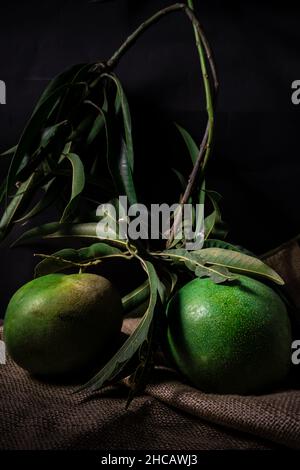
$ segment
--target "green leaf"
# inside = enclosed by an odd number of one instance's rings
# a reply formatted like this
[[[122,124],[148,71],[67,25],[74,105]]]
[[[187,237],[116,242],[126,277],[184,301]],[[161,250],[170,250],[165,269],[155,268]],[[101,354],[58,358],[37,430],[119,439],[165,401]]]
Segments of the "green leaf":
[[[30,158],[26,159],[27,160],[18,171],[17,177],[19,181],[23,181],[27,179],[47,158],[51,153],[51,159],[53,162],[59,160],[67,139],[69,136],[71,128],[69,122],[65,120],[65,121],[59,123],[48,127],[43,131],[38,148]]]
[[[183,174],[174,168],[170,169],[173,171],[177,178],[183,191],[184,191],[187,185],[187,181]]]
[[[137,198],[133,180],[132,172],[131,167],[129,163],[128,156],[128,152],[127,145],[123,139],[121,147],[121,151],[119,163],[119,171],[118,175],[120,176],[119,182],[120,192],[127,195],[128,199],[130,205],[137,203]]]
[[[63,129],[70,126],[67,120],[63,121],[48,127],[43,131],[41,138],[40,145],[40,149],[43,149],[49,146],[56,137],[57,139],[57,134],[61,139],[61,135],[57,133],[62,129]]]
[[[103,233],[103,238],[97,229],[98,223],[68,223],[52,222],[29,230],[21,235],[11,246],[15,246],[26,243],[38,240],[42,238],[50,239],[53,238],[85,238],[100,239],[113,246],[116,246],[122,248],[126,248],[127,245],[125,240],[121,240],[117,238],[108,238],[107,234]],[[111,236],[116,235],[112,233]]]
[[[180,266],[184,266],[194,273],[196,276],[201,277],[205,276],[210,277],[213,281],[218,283],[233,279],[234,277],[228,270],[227,268],[220,269],[220,267],[212,263],[212,266],[206,266],[206,262],[204,257],[202,255],[202,249],[198,251],[188,251],[182,248],[176,249],[170,249],[160,253],[158,253],[155,255],[165,257],[171,261],[171,262]]]
[[[149,297],[150,293],[150,289],[149,280],[146,280],[144,283],[122,298],[122,302],[125,313],[130,312],[140,305],[144,303]]]
[[[6,188],[7,195],[11,190],[12,186],[16,180],[16,176],[18,172],[23,159],[26,154],[27,153],[31,154],[32,147],[39,136],[41,128],[47,127],[47,120],[50,113],[57,108],[59,102],[65,89],[66,88],[62,87],[57,89],[49,96],[45,99],[34,113],[25,128],[21,137],[15,153],[10,163],[7,179],[7,190]]]
[[[227,268],[218,266],[216,265],[211,265],[211,270],[208,275],[207,268],[204,266],[197,266],[194,272],[196,276],[200,278],[205,277],[210,277],[210,278],[215,284],[221,283],[227,280],[231,280],[235,277],[231,275]]]
[[[199,149],[197,145],[189,133],[182,127],[175,123],[175,124],[181,135],[184,140],[185,143],[189,152],[193,165],[195,164],[199,154]]]
[[[4,198],[5,198],[7,186],[7,177],[5,177],[1,184],[0,189],[0,204]]]
[[[64,249],[54,253],[49,257],[47,257],[37,264],[35,268],[35,277],[38,277],[57,272],[73,267],[75,263],[77,265],[84,263],[90,262],[121,253],[120,249],[110,246],[105,243],[96,243],[89,246],[77,250],[75,249]]]
[[[37,173],[29,177],[27,181],[21,184],[13,198],[9,204],[6,208],[2,216],[0,224],[0,240],[2,240],[6,234],[11,225],[18,213],[18,212],[22,207],[28,200],[32,190],[35,181],[38,177]]]
[[[115,83],[117,90],[117,95],[119,98],[122,111],[124,127],[125,134],[125,138],[127,153],[127,158],[128,162],[131,172],[133,172],[134,166],[134,154],[132,136],[132,132],[131,117],[128,102],[121,83],[115,74],[103,74],[103,77],[107,77]]]
[[[73,174],[72,179],[72,190],[70,199],[63,213],[61,220],[62,223],[67,221],[73,214],[76,209],[78,204],[79,198],[84,188],[85,184],[85,174],[84,167],[78,155],[73,153],[70,153],[65,156],[68,158],[72,165]]]
[[[107,135],[106,124],[106,118],[103,110],[99,108],[99,113],[97,117],[96,117],[94,121],[91,129],[89,133],[86,141],[87,145],[91,145],[99,134],[100,134],[103,129],[105,129]]]
[[[115,106],[111,107],[110,104],[110,100],[108,100],[108,111],[106,121],[107,156],[107,162],[110,173],[114,183],[115,188],[119,195],[126,195],[130,205],[137,203],[137,198],[133,180],[133,173],[132,166],[133,156],[131,135],[129,136],[129,127],[131,130],[131,125],[126,126],[125,139],[123,139],[122,134],[115,131],[119,129]]]
[[[24,222],[34,217],[50,206],[51,206],[54,201],[59,197],[59,192],[61,188],[61,180],[53,178],[44,186],[44,194],[41,198],[31,210],[22,217],[16,220],[17,223]]]
[[[205,180],[203,180],[199,193],[199,205],[198,210],[196,213],[196,222],[195,235],[195,239],[196,243],[199,240],[201,244],[203,243],[205,236],[205,222],[204,215],[205,193]]]
[[[111,99],[107,99],[108,110],[105,114],[106,118],[107,159],[108,168],[116,190],[119,195],[127,195],[130,205],[137,203],[137,198],[133,180],[133,150],[131,135],[131,128],[129,108],[127,112],[123,111],[123,115],[125,130],[125,139],[124,139],[120,130],[119,119],[116,113],[116,108],[115,99],[112,107]],[[120,99],[122,110],[127,110],[127,106],[124,103],[124,94],[120,90]],[[105,74],[102,76],[107,76],[114,81],[115,84],[119,85],[119,82],[115,76],[109,76]]]
[[[80,72],[86,70],[87,64],[77,64],[66,70],[51,80],[43,92],[37,103],[35,107],[34,114],[39,108],[52,94],[54,92],[58,89],[67,85],[73,82],[79,76],[80,79]]]
[[[5,151],[0,154],[0,157],[8,156],[14,154],[17,148],[17,145],[14,146]]]
[[[211,191],[205,191],[211,201],[213,207],[213,211],[210,215],[206,217],[204,221],[205,231],[205,239],[209,238],[212,234],[216,236],[220,236],[224,239],[227,234],[227,230],[225,229],[225,225],[222,219],[220,210],[219,205],[219,201],[221,197],[217,192]]]
[[[199,251],[199,254],[203,262],[209,264],[216,266],[228,268],[230,271],[267,279],[283,286],[284,282],[282,279],[274,270],[259,259],[240,252],[230,250],[221,248],[206,248]]]
[[[88,132],[91,127],[92,126],[94,121],[94,117],[92,114],[82,113],[83,117],[83,118],[75,128],[72,132],[69,139],[73,144],[77,142],[80,142],[80,139],[85,139],[84,133]]]
[[[74,115],[79,109],[80,105],[83,103],[87,96],[89,91],[88,83],[84,81],[82,82],[78,82],[70,84],[66,90],[60,105],[58,113],[58,119],[69,119],[71,120]]]
[[[93,391],[100,389],[106,383],[114,379],[124,368],[128,362],[147,340],[158,298],[158,291],[159,279],[152,263],[148,261],[142,261],[143,266],[148,275],[150,291],[150,298],[148,307],[138,326],[115,355],[111,359],[91,380],[81,387],[80,386],[79,391],[86,389]]]

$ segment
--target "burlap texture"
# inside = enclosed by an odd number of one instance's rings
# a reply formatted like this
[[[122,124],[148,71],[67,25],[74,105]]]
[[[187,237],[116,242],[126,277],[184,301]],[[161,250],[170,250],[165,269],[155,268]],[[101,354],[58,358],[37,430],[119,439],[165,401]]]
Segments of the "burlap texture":
[[[272,449],[284,447],[300,449],[300,391],[295,389],[281,390],[271,394],[256,396],[223,395],[205,394],[183,382],[176,372],[162,366],[156,367],[151,382],[144,394],[135,399],[128,411],[125,410],[127,390],[121,387],[111,387],[94,394],[72,394],[76,386],[49,385],[31,378],[8,358],[8,364],[0,366],[0,449],[95,449],[192,450],[225,449]],[[297,285],[300,269],[300,249],[296,242],[284,247],[285,253],[276,253],[267,261],[281,273],[287,282],[287,289],[298,306],[300,301]]]

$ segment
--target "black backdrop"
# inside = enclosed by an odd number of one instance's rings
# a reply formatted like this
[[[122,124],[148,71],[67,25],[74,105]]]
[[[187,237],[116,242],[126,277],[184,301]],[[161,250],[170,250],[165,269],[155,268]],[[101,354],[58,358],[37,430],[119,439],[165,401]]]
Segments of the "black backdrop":
[[[229,240],[244,245],[260,254],[300,232],[300,216],[298,208],[298,189],[300,170],[298,155],[298,139],[300,135],[300,108],[291,103],[291,82],[300,78],[300,47],[299,8],[288,0],[276,7],[273,2],[194,0],[197,13],[213,48],[221,83],[219,95],[215,146],[209,169],[208,186],[224,195],[222,205],[224,217],[230,227]],[[0,79],[5,81],[7,89],[7,103],[0,106],[0,151],[16,142],[37,98],[49,79],[71,64],[108,58],[132,30],[145,18],[173,1],[154,0],[68,1],[51,0],[22,2],[12,0],[0,3]],[[164,19],[150,30],[119,64],[118,71],[128,95],[133,115],[137,169],[138,190],[143,200],[159,202],[165,201],[176,202],[171,188],[174,184],[169,166],[177,166],[187,171],[188,157],[172,123],[176,121],[183,125],[200,141],[205,123],[205,113],[198,58],[194,48],[192,30],[188,21],[182,14],[177,13]],[[32,249],[24,248],[12,250],[2,247],[0,251],[0,317],[12,292],[32,276]],[[6,162],[1,161],[0,170],[5,172]]]

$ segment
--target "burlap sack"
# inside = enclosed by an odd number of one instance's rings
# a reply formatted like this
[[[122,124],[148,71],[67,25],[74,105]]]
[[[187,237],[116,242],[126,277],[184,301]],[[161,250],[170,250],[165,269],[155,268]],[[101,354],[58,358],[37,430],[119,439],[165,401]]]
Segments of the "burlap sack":
[[[8,359],[8,364],[0,366],[0,449],[95,449],[192,450],[215,449],[272,449],[284,447],[300,449],[300,391],[296,389],[286,389],[259,396],[246,396],[205,394],[183,382],[176,372],[161,366],[155,369],[151,382],[143,395],[135,399],[128,411],[125,410],[127,390],[121,387],[110,387],[93,394],[72,394],[76,386],[50,385],[34,380]],[[292,242],[276,253],[272,253],[266,262],[275,267],[287,282],[287,293],[293,298],[296,305],[300,308],[300,250],[297,242]]]

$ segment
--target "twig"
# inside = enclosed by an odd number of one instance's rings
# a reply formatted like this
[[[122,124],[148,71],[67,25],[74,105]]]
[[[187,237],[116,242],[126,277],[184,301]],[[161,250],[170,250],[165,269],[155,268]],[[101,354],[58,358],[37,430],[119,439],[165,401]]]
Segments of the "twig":
[[[199,23],[192,10],[193,8],[193,0],[188,0],[188,4],[190,8],[186,10],[188,15],[191,19],[193,25],[196,43],[199,56],[205,92],[206,104],[208,119],[204,135],[199,149],[199,153],[191,174],[185,191],[180,201],[180,205],[182,206],[186,204],[194,188],[200,169],[201,168],[203,175],[210,154],[214,127],[214,117],[213,100],[209,77],[207,70],[205,56],[206,55],[210,65],[213,81],[215,97],[218,89],[218,81],[216,71],[208,43],[202,31]],[[170,236],[167,242],[167,248],[169,248],[173,241],[177,231],[181,218],[181,213],[179,213],[178,218],[175,217],[173,225],[170,232]]]
[[[197,48],[199,56],[205,91],[207,114],[208,112],[208,120],[204,136],[201,143],[198,157],[191,174],[185,192],[180,202],[181,206],[187,202],[194,187],[200,168],[204,172],[210,153],[213,134],[214,119],[213,106],[213,100],[208,72],[206,65],[206,58],[208,62],[212,78],[215,95],[218,89],[218,80],[215,65],[212,56],[211,50],[208,42],[198,20],[195,15],[193,9],[193,0],[188,0],[188,6],[182,3],[177,3],[159,11],[140,25],[124,42],[106,63],[101,62],[101,67],[105,69],[114,68],[123,56],[144,32],[152,25],[157,22],[163,17],[171,13],[181,11],[186,14],[193,26]],[[175,217],[173,225],[170,231],[170,236],[167,243],[167,248],[172,242],[177,229],[178,222]]]
[[[169,14],[182,11],[192,23],[197,30],[197,35],[200,42],[200,48],[202,43],[204,51],[208,61],[214,84],[216,90],[218,87],[218,80],[215,65],[212,57],[212,53],[207,39],[201,26],[192,9],[182,3],[176,3],[159,11],[140,25],[123,43],[107,62],[102,62],[98,64],[104,71],[110,68],[116,67],[120,60],[144,32],[151,26],[159,21],[163,17]]]
[[[58,256],[39,253],[34,253],[35,258],[36,257],[41,257],[45,259],[51,259],[57,261],[58,261],[67,265],[77,267],[85,267],[94,266],[101,263],[105,260],[113,258],[120,258],[128,260],[131,260],[133,257],[132,253],[128,253],[128,254],[125,252],[121,254],[117,254],[105,255],[101,257],[93,259],[87,262],[76,262],[62,258]]]

